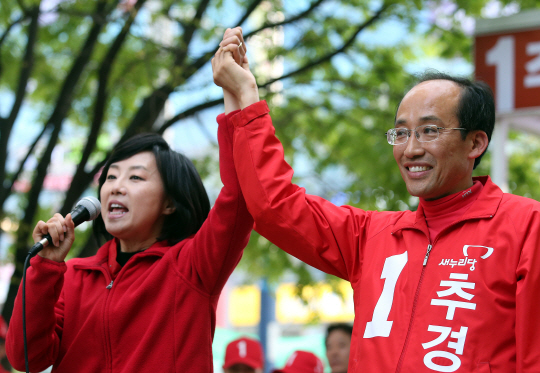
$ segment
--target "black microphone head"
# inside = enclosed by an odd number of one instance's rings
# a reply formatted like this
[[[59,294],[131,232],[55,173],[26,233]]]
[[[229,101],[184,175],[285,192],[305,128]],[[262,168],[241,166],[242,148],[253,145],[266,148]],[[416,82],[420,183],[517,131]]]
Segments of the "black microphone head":
[[[101,204],[100,202],[97,198],[89,196],[82,199],[77,203],[76,207],[81,206],[85,208],[88,210],[89,216],[86,220],[88,221],[96,219],[100,214],[101,212]]]
[[[79,201],[75,207],[71,212],[71,216],[76,227],[77,226],[86,221],[94,220],[100,214],[101,210],[101,205],[98,199],[94,197],[85,197]]]

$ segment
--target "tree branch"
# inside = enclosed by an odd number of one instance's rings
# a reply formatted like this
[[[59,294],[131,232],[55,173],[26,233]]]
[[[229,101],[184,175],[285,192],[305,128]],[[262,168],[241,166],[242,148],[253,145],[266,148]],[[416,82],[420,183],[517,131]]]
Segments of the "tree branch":
[[[4,32],[0,38],[0,49],[7,36],[8,36],[11,29],[11,28],[25,20],[27,18],[27,14],[24,14],[7,26]]]
[[[32,70],[34,66],[34,52],[38,29],[39,5],[30,10],[31,20],[28,30],[27,44],[21,67],[15,98],[11,111],[8,117],[2,120],[2,126],[0,129],[0,180],[6,180],[6,175],[7,153],[8,143],[14,123],[19,111],[26,93],[26,87]],[[1,194],[10,195],[10,189]]]
[[[312,68],[319,65],[329,61],[333,57],[337,55],[346,51],[354,42],[358,34],[367,27],[374,23],[375,21],[379,19],[383,12],[388,8],[388,4],[383,4],[379,10],[368,20],[357,27],[357,28],[351,37],[339,48],[330,53],[329,53],[324,56],[301,67],[296,70],[289,73],[285,74],[280,77],[270,80],[258,86],[261,88],[267,87],[277,81],[283,80],[307,71]]]
[[[90,157],[95,148],[100,130],[103,123],[107,101],[109,96],[107,88],[111,73],[112,67],[117,56],[128,35],[136,16],[146,0],[139,0],[135,5],[132,11],[126,13],[128,17],[122,29],[115,39],[101,63],[98,72],[98,88],[96,92],[95,99],[92,122],[87,141],[82,156],[65,197],[63,206],[59,212],[63,215],[68,214],[72,207],[91,181],[94,175],[86,175],[85,168]]]
[[[305,18],[324,2],[326,0],[318,0],[312,3],[310,7],[303,12],[298,14],[297,15],[283,21],[274,23],[266,23],[258,29],[254,30],[249,33],[244,35],[244,38],[247,39],[252,36],[264,30],[269,28],[273,28],[286,25],[297,21]]]
[[[199,26],[203,15],[209,3],[209,0],[201,0],[199,4],[195,15],[190,23],[185,27],[183,32],[181,44],[178,49],[179,51],[176,57],[175,62],[175,66],[181,66],[184,62],[187,55],[192,38],[194,33]]]
[[[240,26],[244,23],[247,19],[259,5],[262,1],[263,0],[254,0],[248,7],[244,13],[244,15],[240,18],[235,27]]]
[[[0,206],[3,206],[3,204],[12,191],[15,183],[24,169],[24,165],[30,156],[33,152],[36,146],[39,141],[43,136],[49,127],[43,125],[43,128],[39,135],[35,139],[28,150],[25,157],[20,163],[18,168],[14,175],[11,178],[9,185],[6,189],[6,194],[0,197]]]
[[[12,126],[19,113],[19,111],[26,93],[27,84],[34,66],[34,52],[37,39],[39,12],[39,5],[30,10],[31,20],[28,31],[28,36],[26,48],[21,67],[17,89],[15,95],[15,100],[10,114],[8,120],[8,125]]]
[[[295,22],[307,16],[315,10],[324,0],[317,0],[305,11],[284,21],[273,23],[267,23],[258,29],[249,33],[244,35],[245,40],[257,33],[265,29],[281,26]],[[197,71],[211,59],[219,47],[217,45],[213,50],[207,52],[201,56],[187,68],[184,71],[183,78],[186,79],[195,71]],[[261,1],[254,1],[248,10],[240,20],[235,27],[242,24]]]
[[[210,101],[197,105],[178,114],[173,117],[165,122],[157,131],[159,134],[163,134],[165,130],[178,121],[184,119],[197,113],[202,110],[210,108],[218,105],[223,102],[223,97],[215,100]]]

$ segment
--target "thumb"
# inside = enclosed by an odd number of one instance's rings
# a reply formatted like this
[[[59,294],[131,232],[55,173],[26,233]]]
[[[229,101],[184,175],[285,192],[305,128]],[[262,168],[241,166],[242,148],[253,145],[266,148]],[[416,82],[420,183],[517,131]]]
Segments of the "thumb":
[[[67,237],[69,237],[72,241],[74,238],[74,232],[75,226],[70,212],[66,217],[65,220]]]
[[[241,65],[243,69],[248,71],[250,70],[249,65],[249,63],[247,55],[244,55],[243,60],[242,58],[242,63]]]

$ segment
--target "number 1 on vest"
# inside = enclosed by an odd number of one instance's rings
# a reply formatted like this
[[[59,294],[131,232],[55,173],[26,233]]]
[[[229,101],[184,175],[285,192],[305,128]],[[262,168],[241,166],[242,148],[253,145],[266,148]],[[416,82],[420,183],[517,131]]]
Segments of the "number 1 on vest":
[[[389,337],[393,321],[388,321],[389,314],[392,306],[396,283],[404,267],[408,260],[408,255],[406,251],[404,253],[386,258],[381,275],[381,279],[386,279],[384,285],[381,295],[374,309],[372,320],[366,323],[364,338],[383,337]]]

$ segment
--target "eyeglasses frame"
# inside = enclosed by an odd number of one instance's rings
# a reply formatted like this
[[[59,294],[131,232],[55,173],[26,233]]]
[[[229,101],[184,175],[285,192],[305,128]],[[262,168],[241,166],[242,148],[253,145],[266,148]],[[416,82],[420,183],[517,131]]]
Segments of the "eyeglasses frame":
[[[406,130],[407,132],[407,138],[403,143],[395,144],[391,144],[388,140],[388,135],[390,131],[394,131],[398,129],[396,128],[395,128],[388,130],[385,134],[387,138],[388,143],[393,146],[406,144],[408,141],[412,132],[416,133],[415,134],[415,137],[418,141],[423,143],[435,141],[439,139],[440,130],[460,130],[469,131],[469,129],[463,128],[452,128],[436,126],[436,125],[435,125],[426,124],[415,127],[414,129],[409,129],[401,128]],[[420,134],[416,131],[419,128],[426,126],[433,126],[438,130],[437,137],[436,139],[425,141],[421,141],[419,138]]]

